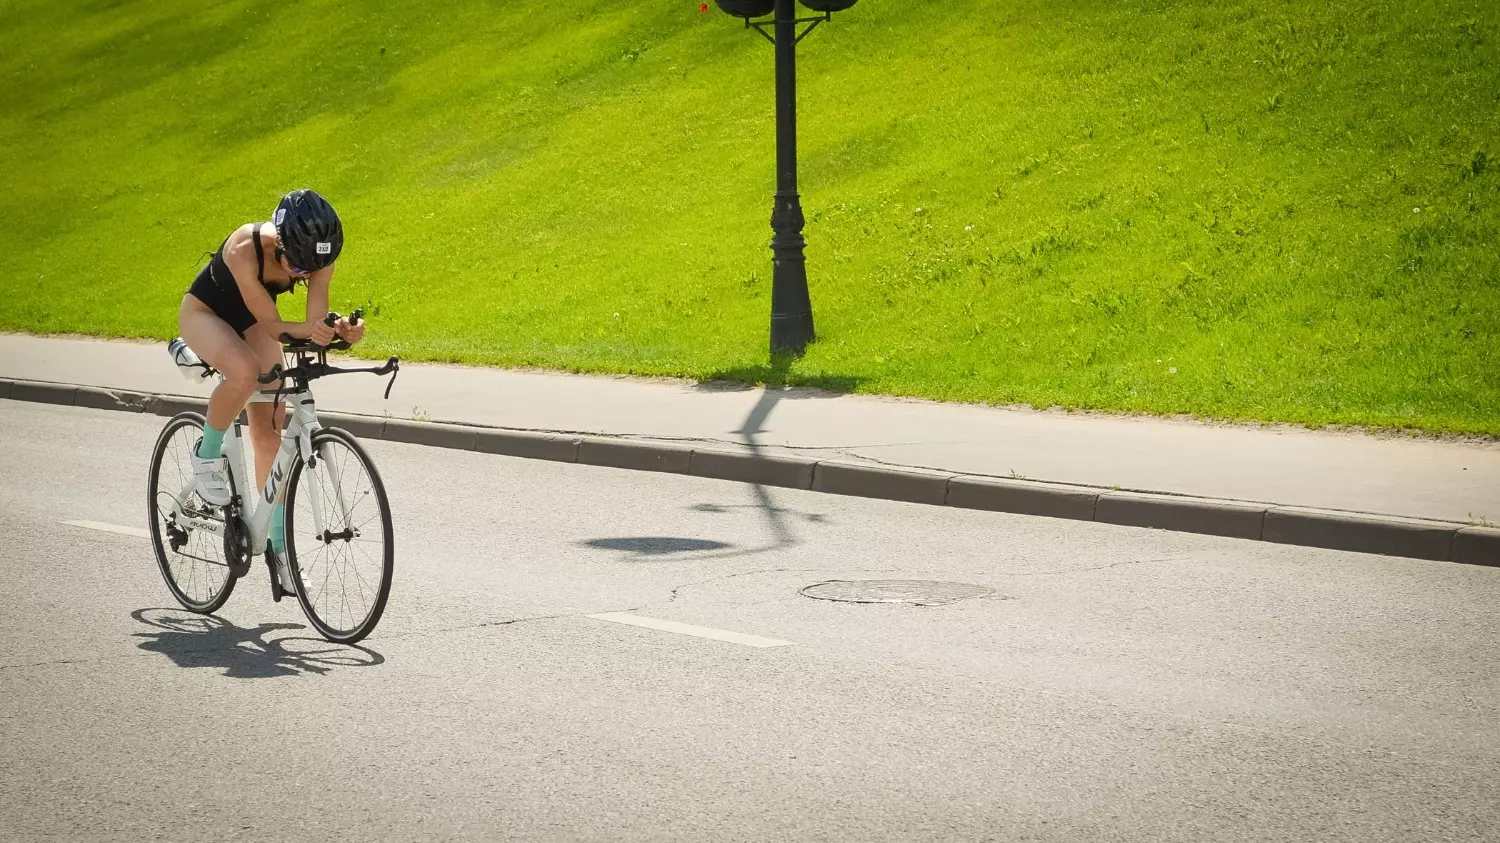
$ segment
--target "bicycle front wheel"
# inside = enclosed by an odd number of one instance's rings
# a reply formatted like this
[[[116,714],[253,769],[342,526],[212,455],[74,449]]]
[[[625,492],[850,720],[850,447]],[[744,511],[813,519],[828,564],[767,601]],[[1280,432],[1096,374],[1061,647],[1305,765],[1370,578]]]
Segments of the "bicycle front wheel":
[[[340,643],[357,643],[374,629],[384,610],[390,590],[394,556],[390,508],[384,487],[371,459],[354,436],[340,429],[326,427],[313,435],[314,465],[308,466],[300,456],[292,469],[286,493],[285,527],[289,566],[296,582],[297,596],[310,622],[326,639]]]

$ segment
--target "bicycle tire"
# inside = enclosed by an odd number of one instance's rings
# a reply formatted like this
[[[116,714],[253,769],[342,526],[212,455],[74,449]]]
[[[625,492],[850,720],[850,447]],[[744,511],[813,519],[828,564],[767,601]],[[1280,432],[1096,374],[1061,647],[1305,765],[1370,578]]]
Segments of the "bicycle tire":
[[[291,470],[286,492],[284,525],[288,563],[296,585],[297,598],[310,623],[324,638],[335,643],[352,644],[366,637],[377,626],[388,600],[393,570],[394,554],[390,507],[382,480],[367,452],[353,435],[339,428],[323,428],[314,434],[310,442],[319,457],[314,475],[318,477],[324,520],[325,536],[313,536],[311,506],[302,511],[298,505],[308,471],[300,453]],[[356,546],[375,543],[363,533],[377,521],[380,529],[378,559]],[[360,611],[350,611],[349,590],[354,585],[359,593]],[[367,499],[373,501],[376,512],[354,514],[354,508]],[[339,607],[332,606],[331,590],[336,584],[343,601]],[[345,474],[353,466],[363,472],[363,480]],[[348,453],[335,457],[337,449],[343,449]],[[330,539],[327,534],[350,533]],[[353,488],[343,489],[345,483],[352,480]],[[362,577],[360,568],[373,577]],[[345,505],[329,505],[341,499]]]
[[[209,614],[219,609],[230,597],[237,579],[229,564],[229,533],[220,539],[194,541],[194,534],[188,534],[183,545],[173,548],[163,536],[170,507],[165,512],[158,504],[159,495],[169,494],[162,489],[164,466],[170,450],[176,457],[172,480],[179,489],[192,475],[190,459],[184,467],[183,452],[188,455],[202,431],[205,417],[195,412],[183,412],[166,422],[153,448],[148,477],[147,511],[150,533],[159,569],[172,595],[185,609],[200,614]],[[201,517],[225,517],[223,508],[211,507],[194,496]],[[211,561],[214,552],[222,558],[217,562]],[[191,549],[192,553],[181,553],[182,548]],[[181,446],[184,440],[187,444],[185,453]]]

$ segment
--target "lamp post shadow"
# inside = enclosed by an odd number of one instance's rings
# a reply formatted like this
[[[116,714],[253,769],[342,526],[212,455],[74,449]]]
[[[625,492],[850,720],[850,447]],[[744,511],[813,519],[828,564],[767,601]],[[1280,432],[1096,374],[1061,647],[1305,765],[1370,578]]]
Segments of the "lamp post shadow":
[[[677,537],[649,536],[597,538],[579,542],[585,547],[624,551],[631,554],[631,559],[639,561],[654,558],[669,560],[683,559],[697,562],[745,557],[784,549],[801,543],[785,516],[792,512],[776,505],[765,485],[752,482],[750,486],[753,502],[743,506],[758,510],[764,518],[770,537],[767,543],[755,547],[736,548],[729,544],[713,540]],[[764,457],[764,448],[758,437],[765,431],[765,424],[775,409],[787,395],[783,387],[767,387],[738,428],[730,432],[739,436],[753,458]],[[721,513],[736,507],[704,503],[689,508],[695,511]],[[815,514],[802,514],[809,523],[823,523],[825,517]],[[783,357],[780,363],[774,358],[771,365],[785,372],[790,358]]]
[[[742,436],[753,457],[758,459],[763,457],[762,446],[756,436],[764,431],[764,424],[783,397],[781,390],[767,387],[744,421],[737,433]],[[756,482],[751,487],[757,505],[763,513],[774,542],[767,550],[783,548],[797,543],[797,539],[787,525],[780,509],[775,506],[766,487]]]

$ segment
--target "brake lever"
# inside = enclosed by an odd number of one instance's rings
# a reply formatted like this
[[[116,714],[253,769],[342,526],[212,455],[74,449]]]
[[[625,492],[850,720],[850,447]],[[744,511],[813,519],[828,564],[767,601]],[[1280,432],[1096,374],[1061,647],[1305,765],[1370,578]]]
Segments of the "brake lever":
[[[258,382],[263,385],[283,379],[284,367],[279,363],[274,365],[267,373],[257,376]]]

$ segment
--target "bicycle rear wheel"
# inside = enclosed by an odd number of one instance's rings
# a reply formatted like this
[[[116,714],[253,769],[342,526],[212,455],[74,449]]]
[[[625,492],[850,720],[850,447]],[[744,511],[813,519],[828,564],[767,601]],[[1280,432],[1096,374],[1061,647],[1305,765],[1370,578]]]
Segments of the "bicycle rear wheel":
[[[180,527],[173,519],[174,503],[182,492],[191,486],[193,478],[192,451],[202,434],[204,419],[199,413],[186,412],[173,417],[164,427],[153,449],[148,478],[148,520],[152,542],[159,568],[170,591],[180,604],[191,611],[205,614],[217,611],[231,595],[236,579],[231,569],[235,537],[230,529],[216,534],[204,530]],[[223,525],[226,509],[210,505],[191,492],[180,502],[180,511],[192,518]]]
[[[383,484],[371,459],[353,435],[336,428],[324,428],[313,435],[312,443],[317,459],[311,468],[299,456],[291,472],[286,494],[285,527],[288,562],[296,583],[298,600],[312,625],[328,640],[344,644],[358,642],[374,629],[384,610],[390,590],[394,556],[390,508]],[[321,524],[314,514],[315,501]]]

